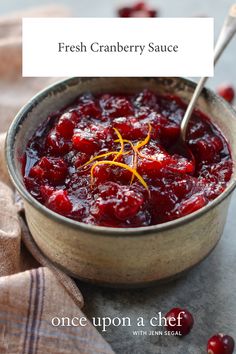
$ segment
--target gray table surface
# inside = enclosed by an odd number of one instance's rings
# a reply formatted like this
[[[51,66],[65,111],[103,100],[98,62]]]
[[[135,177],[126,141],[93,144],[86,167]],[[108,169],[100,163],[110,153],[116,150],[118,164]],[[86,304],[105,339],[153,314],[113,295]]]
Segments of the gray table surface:
[[[181,278],[168,284],[140,290],[114,290],[101,288],[86,284],[78,283],[85,298],[86,305],[85,310],[88,317],[124,317],[128,316],[134,321],[137,317],[142,316],[146,319],[153,317],[158,311],[167,312],[170,308],[178,306],[187,308],[194,314],[195,320],[194,329],[190,335],[183,339],[172,337],[152,335],[136,336],[132,334],[136,327],[109,327],[103,335],[117,354],[149,354],[153,353],[164,354],[195,354],[206,353],[206,343],[209,336],[218,331],[225,332],[236,337],[236,221],[235,215],[236,207],[236,193],[232,199],[227,222],[222,239],[212,254],[203,262],[194,269]],[[171,17],[204,16],[211,16],[215,18],[215,30],[217,34],[231,1],[232,0],[154,0],[149,3],[157,6],[160,10],[162,16]],[[56,2],[72,7],[74,16],[97,17],[113,16],[114,10],[122,1],[116,0],[61,0]],[[215,88],[218,83],[229,81],[236,85],[236,38],[226,51],[215,71],[215,77],[209,81],[208,86]],[[10,11],[20,9],[28,6],[39,5],[35,0],[20,1],[16,0],[5,1],[0,0],[0,14],[5,14]],[[41,0],[40,4],[46,4],[52,1]],[[151,329],[147,325],[144,330]],[[123,0],[123,4],[130,1]]]
[[[182,339],[169,336],[146,335],[134,336],[133,330],[139,329],[135,326],[129,327],[108,327],[106,332],[102,334],[111,345],[115,352],[121,354],[197,354],[206,353],[206,344],[209,337],[216,332],[225,332],[236,338],[236,241],[235,237],[236,223],[235,213],[236,207],[236,195],[234,195],[230,209],[227,222],[222,239],[212,254],[204,261],[184,276],[177,280],[164,285],[138,290],[114,290],[96,287],[91,285],[79,285],[85,298],[86,304],[85,311],[89,317],[131,317],[131,323],[135,323],[137,317],[142,316],[147,321],[160,311],[165,314],[171,307],[181,307],[189,309],[194,316],[195,325],[190,335]],[[154,330],[148,324],[143,330]]]

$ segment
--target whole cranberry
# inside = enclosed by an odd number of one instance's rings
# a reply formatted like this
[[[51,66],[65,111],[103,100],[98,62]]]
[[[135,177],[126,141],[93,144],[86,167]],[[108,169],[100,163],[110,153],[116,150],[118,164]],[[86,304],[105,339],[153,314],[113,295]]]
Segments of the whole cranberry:
[[[99,118],[101,115],[100,109],[99,108],[93,100],[88,100],[90,101],[85,102],[79,106],[79,111],[84,115],[89,116],[95,118]]]
[[[127,6],[123,7],[118,10],[118,16],[121,17],[155,17],[157,16],[157,12],[156,10],[149,7],[145,2],[141,1],[136,3],[132,6]]]
[[[179,332],[181,336],[184,336],[188,334],[191,330],[193,326],[194,322],[193,316],[191,314],[188,310],[179,308],[172,308],[166,315],[167,324],[166,327],[169,331]]]
[[[42,185],[41,187],[40,185],[40,190],[41,196],[43,200],[44,201],[46,202],[52,194],[54,192],[54,188],[50,186],[46,185]]]
[[[95,167],[93,173],[95,180],[96,185],[103,183],[109,180],[110,176],[111,176],[111,172],[109,166],[105,165],[99,165]]]
[[[101,103],[102,107],[106,112],[110,116],[114,118],[121,117],[126,117],[130,115],[133,115],[133,108],[131,103],[127,98],[120,96],[117,96],[113,97],[101,99]]]
[[[60,118],[57,124],[56,129],[59,134],[64,138],[68,138],[68,139],[72,137],[75,126],[75,124],[72,120],[71,118],[72,114],[70,113],[64,113]]]
[[[131,10],[131,8],[126,6],[127,7],[123,7],[119,9],[118,10],[118,16],[121,17],[125,18],[130,17],[131,17],[132,8]]]
[[[134,11],[138,11],[145,10],[147,6],[145,2],[144,1],[140,1],[133,5],[133,9]]]
[[[60,156],[65,154],[69,152],[71,148],[71,144],[70,141],[66,140],[58,133],[56,129],[52,129],[48,134],[46,138],[46,147],[48,151],[49,152],[54,155],[56,156]]]
[[[122,194],[123,195],[119,196],[118,202],[116,199],[114,202],[112,206],[113,208],[115,217],[120,220],[125,220],[133,217],[137,214],[141,207],[144,202],[144,199],[142,194],[131,190],[126,190],[122,187]]]
[[[93,134],[89,132],[84,131],[84,132],[80,130],[80,131],[75,132],[75,133],[72,138],[72,143],[74,148],[80,152],[83,152],[88,154],[92,154],[96,152],[99,148],[99,144],[96,140]]]
[[[235,346],[234,340],[231,336],[222,334],[223,333],[219,333],[215,335],[214,335],[208,340],[207,351],[208,354],[232,354],[234,350],[234,346]]]
[[[68,197],[67,191],[61,189],[52,192],[46,204],[48,208],[60,214],[65,215],[69,214],[72,210],[72,204]]]
[[[185,200],[179,205],[178,210],[179,216],[184,216],[194,212],[206,205],[207,201],[204,195],[203,195],[199,193],[192,196],[189,199]]]
[[[231,85],[227,84],[221,84],[217,89],[217,93],[227,101],[230,103],[232,103],[234,99],[235,95],[234,89]]]

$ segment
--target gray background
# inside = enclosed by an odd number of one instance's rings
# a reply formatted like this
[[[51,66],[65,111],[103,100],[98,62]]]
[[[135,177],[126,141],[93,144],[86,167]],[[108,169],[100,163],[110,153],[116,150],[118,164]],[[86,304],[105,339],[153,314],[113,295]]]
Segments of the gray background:
[[[88,317],[117,317],[124,317],[129,316],[134,323],[137,317],[142,316],[148,320],[161,310],[164,314],[171,308],[176,306],[185,307],[193,313],[196,325],[190,335],[182,339],[162,336],[133,336],[132,331],[137,327],[109,327],[103,335],[117,354],[149,354],[153,353],[166,354],[195,354],[206,353],[206,345],[208,337],[217,332],[225,332],[232,335],[236,338],[236,240],[235,236],[236,224],[235,212],[236,208],[236,195],[234,193],[223,237],[214,252],[202,263],[182,278],[165,285],[139,290],[112,290],[78,283],[85,297],[85,311]],[[211,16],[215,18],[215,32],[218,33],[224,17],[231,2],[230,0],[165,0],[153,1],[148,1],[160,10],[161,16],[170,17],[205,16]],[[122,2],[117,0],[71,0],[65,1],[61,0],[56,2],[71,7],[75,16],[94,17],[107,17],[114,16],[114,9],[121,4],[132,2],[128,0]],[[217,84],[228,81],[236,86],[236,37],[223,56],[215,71],[215,77],[209,81],[208,86],[215,88]],[[40,3],[32,0],[24,1],[14,0],[4,1],[0,0],[0,14],[30,6],[38,5]],[[41,0],[40,5],[52,3],[46,0]],[[147,325],[144,330],[151,329]]]

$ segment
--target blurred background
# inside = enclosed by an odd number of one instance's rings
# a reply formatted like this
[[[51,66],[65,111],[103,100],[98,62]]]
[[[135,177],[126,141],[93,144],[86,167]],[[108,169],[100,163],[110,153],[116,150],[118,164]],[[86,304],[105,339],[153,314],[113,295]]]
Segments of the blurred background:
[[[31,7],[52,4],[64,5],[69,8],[72,16],[85,17],[112,17],[117,16],[117,10],[125,6],[131,6],[138,2],[133,0],[60,0],[56,1],[48,0],[41,0],[40,2],[33,0],[0,0],[0,15],[6,15],[10,12],[14,12]],[[165,17],[177,17],[206,16],[213,17],[215,20],[215,36],[219,34],[220,27],[229,7],[233,4],[232,0],[183,0],[179,1],[175,0],[150,0],[145,2],[151,9],[157,10],[158,16]],[[214,88],[219,84],[226,82],[233,84],[236,84],[236,72],[235,68],[236,54],[236,37],[226,50],[215,71],[215,77],[208,82],[208,86]],[[199,55],[204,55],[204,53],[199,53]]]

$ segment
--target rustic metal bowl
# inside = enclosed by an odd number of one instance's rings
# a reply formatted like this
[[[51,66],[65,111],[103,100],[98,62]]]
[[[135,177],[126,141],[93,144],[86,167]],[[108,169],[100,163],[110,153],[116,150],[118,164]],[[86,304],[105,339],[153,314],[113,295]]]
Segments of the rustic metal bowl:
[[[20,158],[24,153],[27,142],[41,122],[45,120],[48,114],[59,109],[73,101],[78,95],[87,91],[94,93],[113,92],[121,92],[134,93],[147,87],[157,93],[170,93],[180,97],[188,103],[196,84],[183,78],[73,78],[58,83],[44,90],[31,99],[18,113],[9,130],[6,141],[6,157],[11,178],[24,201],[27,221],[34,240],[43,253],[47,257],[67,273],[77,278],[88,281],[105,285],[126,287],[143,286],[156,281],[165,279],[175,276],[192,267],[205,258],[213,249],[221,237],[226,219],[230,199],[236,184],[236,169],[225,191],[215,200],[198,211],[177,220],[154,226],[124,229],[104,227],[98,227],[74,221],[53,212],[42,205],[29,194],[23,183]],[[236,113],[231,106],[211,91],[204,89],[198,103],[198,108],[210,117],[223,133],[230,145],[234,162],[236,161]]]

